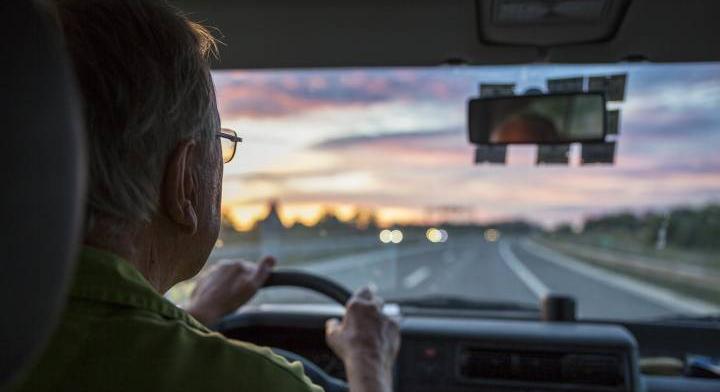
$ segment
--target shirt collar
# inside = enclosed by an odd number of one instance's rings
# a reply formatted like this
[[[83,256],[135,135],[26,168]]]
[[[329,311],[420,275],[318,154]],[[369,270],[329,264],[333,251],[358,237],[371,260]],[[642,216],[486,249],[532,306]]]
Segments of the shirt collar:
[[[184,311],[158,293],[136,268],[119,256],[110,252],[93,247],[85,246],[81,251],[80,257],[76,267],[75,276],[70,292],[71,299],[80,299],[125,306],[145,310],[159,314],[166,318],[182,320],[197,328],[205,330],[207,329],[191,317]]]

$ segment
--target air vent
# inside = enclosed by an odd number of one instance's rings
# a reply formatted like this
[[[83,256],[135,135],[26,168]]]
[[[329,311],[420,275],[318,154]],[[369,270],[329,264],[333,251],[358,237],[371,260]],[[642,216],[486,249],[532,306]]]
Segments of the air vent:
[[[557,384],[587,386],[624,387],[626,376],[622,360],[618,355],[608,354],[574,353],[552,352],[521,352],[495,351],[483,349],[467,348],[461,351],[458,373],[462,379],[469,381],[486,381],[490,380],[501,381]]]

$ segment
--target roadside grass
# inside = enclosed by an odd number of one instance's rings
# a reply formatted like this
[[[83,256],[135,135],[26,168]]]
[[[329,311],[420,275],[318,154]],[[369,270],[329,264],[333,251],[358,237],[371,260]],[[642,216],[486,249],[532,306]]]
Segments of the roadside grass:
[[[576,243],[582,245],[589,245],[611,250],[620,251],[632,255],[647,257],[670,262],[677,262],[691,264],[720,271],[720,252],[715,250],[707,250],[685,249],[669,246],[661,250],[657,249],[624,230],[619,230],[615,231],[607,231],[592,233],[553,235],[545,235],[543,238],[556,241]]]
[[[597,238],[588,238],[580,239],[578,234],[571,239],[555,236],[539,236],[532,239],[558,252],[607,271],[623,274],[638,280],[653,284],[687,296],[705,301],[720,306],[720,287],[703,286],[687,282],[670,275],[656,274],[650,274],[645,271],[641,271],[631,266],[624,266],[615,264],[611,265],[601,259],[574,252],[562,243],[571,242],[580,245],[590,245],[597,246]],[[664,261],[689,262],[711,268],[718,268],[715,262],[709,263],[708,260],[714,260],[715,255],[700,256],[695,252],[684,253],[676,248],[668,252],[662,252]],[[655,252],[640,251],[637,247],[632,254],[640,256],[659,258]],[[625,251],[620,248],[612,247],[613,251]],[[630,242],[624,241],[626,247]],[[670,254],[674,258],[668,258]]]

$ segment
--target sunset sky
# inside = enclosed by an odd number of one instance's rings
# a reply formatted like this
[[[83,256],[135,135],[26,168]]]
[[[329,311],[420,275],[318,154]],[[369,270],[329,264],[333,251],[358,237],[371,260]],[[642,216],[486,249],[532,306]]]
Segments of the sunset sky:
[[[485,222],[521,218],[549,226],[566,221],[578,222],[590,215],[619,210],[643,211],[677,205],[698,204],[720,200],[720,64],[674,65],[447,67],[428,69],[361,69],[281,71],[221,71],[214,74],[223,125],[234,129],[245,139],[232,162],[225,166],[223,208],[238,228],[244,229],[266,214],[268,200],[279,200],[283,223],[303,222],[312,225],[324,209],[332,209],[344,220],[360,208],[374,211],[385,225],[396,223],[431,223],[444,220]],[[579,150],[575,149],[571,167],[534,167],[535,147],[510,147],[508,166],[473,165],[473,148],[466,140],[466,100],[477,94],[479,83],[515,82],[518,94],[531,87],[545,87],[546,78],[601,75],[628,72],[627,101],[615,106],[623,110],[616,166],[577,166]]]

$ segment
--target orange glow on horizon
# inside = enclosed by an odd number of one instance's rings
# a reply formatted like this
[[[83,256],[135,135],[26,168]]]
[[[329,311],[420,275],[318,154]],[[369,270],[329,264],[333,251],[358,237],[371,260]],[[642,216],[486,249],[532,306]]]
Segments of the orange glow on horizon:
[[[377,223],[382,228],[387,228],[399,224],[417,224],[422,222],[424,217],[423,211],[402,207],[382,207],[377,210]]]
[[[351,204],[305,203],[299,204],[290,203],[286,204],[280,203],[278,207],[278,215],[283,226],[288,227],[299,223],[309,227],[317,225],[322,218],[328,215],[334,216],[339,220],[346,223],[358,217],[358,214],[368,211]],[[252,230],[257,223],[267,218],[269,211],[269,204],[241,204],[237,205],[223,205],[223,217],[228,220],[235,230],[245,232]],[[401,207],[378,207],[373,210],[378,225],[383,228],[391,227],[400,224],[418,224],[423,222],[423,210]]]
[[[270,211],[269,204],[242,204],[238,205],[227,205],[223,206],[224,218],[228,220],[235,230],[242,232],[251,231],[257,223],[267,218]],[[311,227],[316,225],[320,220],[324,216],[332,211],[328,209],[322,204],[280,204],[278,207],[278,216],[283,226],[288,227],[298,223]],[[349,220],[353,216],[348,217],[349,206],[334,208],[335,214],[340,220],[344,219]]]
[[[323,206],[319,204],[302,204],[298,205],[288,204],[282,204],[278,209],[279,218],[285,227],[288,227],[294,224],[299,223],[311,227],[316,225],[324,215],[325,210]]]
[[[351,205],[338,205],[333,208],[333,213],[340,221],[344,222],[348,222],[354,218],[355,218],[358,212],[358,207]]]
[[[258,204],[253,205],[233,206],[223,206],[223,215],[231,224],[236,231],[244,232],[249,231],[254,227],[255,223],[265,218],[268,214],[269,210],[268,205]]]

